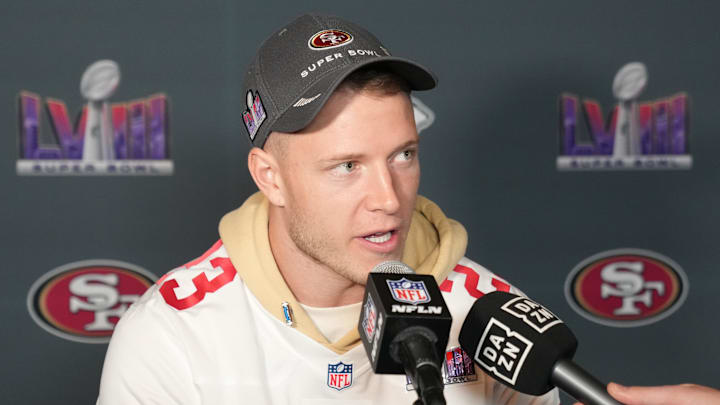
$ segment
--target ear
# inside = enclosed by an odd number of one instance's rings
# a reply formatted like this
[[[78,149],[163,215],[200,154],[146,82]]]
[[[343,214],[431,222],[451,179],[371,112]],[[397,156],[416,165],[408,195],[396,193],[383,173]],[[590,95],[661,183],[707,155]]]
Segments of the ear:
[[[248,154],[248,169],[255,183],[259,189],[267,197],[271,204],[278,206],[285,206],[284,190],[284,186],[277,161],[273,155],[266,151],[257,147],[253,147]]]

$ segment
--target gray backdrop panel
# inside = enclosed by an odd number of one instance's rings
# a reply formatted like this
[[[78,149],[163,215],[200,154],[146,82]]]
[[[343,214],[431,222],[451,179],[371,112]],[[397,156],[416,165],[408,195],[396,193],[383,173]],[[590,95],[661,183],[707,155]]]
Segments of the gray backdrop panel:
[[[719,326],[707,320],[704,310],[720,304],[714,289],[720,278],[714,269],[719,260],[720,218],[714,209],[720,201],[717,189],[719,140],[713,115],[720,86],[717,19],[720,3],[710,1],[402,2],[312,2],[306,7],[290,1],[244,2],[222,1],[186,2],[43,2],[5,1],[0,21],[3,73],[0,77],[0,130],[0,180],[5,186],[0,223],[5,270],[0,272],[2,291],[3,398],[9,403],[94,403],[106,345],[88,345],[61,340],[36,326],[25,310],[25,296],[32,282],[50,269],[69,262],[91,258],[108,258],[137,263],[158,275],[204,252],[217,238],[217,220],[255,190],[244,166],[249,143],[244,139],[240,114],[245,100],[240,91],[243,70],[262,39],[274,29],[306,10],[322,10],[356,20],[377,34],[393,52],[419,60],[439,74],[441,84],[435,91],[417,94],[437,115],[436,123],[422,134],[423,194],[435,200],[449,216],[463,222],[470,233],[469,256],[509,280],[553,310],[571,326],[581,341],[577,360],[603,379],[635,384],[694,382],[718,386]],[[92,61],[108,57],[119,62],[124,77],[113,100],[129,100],[164,91],[169,96],[174,176],[151,178],[33,178],[15,176],[17,149],[16,94],[22,89],[65,100],[73,116],[83,103],[78,90],[80,74]],[[691,140],[695,166],[689,172],[563,173],[556,171],[557,97],[564,91],[599,100],[606,112],[614,102],[610,89],[614,73],[625,63],[637,60],[647,63],[650,79],[642,99],[654,99],[687,90],[692,100]],[[620,329],[593,324],[571,311],[562,294],[566,275],[579,261],[600,251],[620,247],[646,248],[671,257],[685,269],[692,287],[686,304],[671,317],[647,327]]]

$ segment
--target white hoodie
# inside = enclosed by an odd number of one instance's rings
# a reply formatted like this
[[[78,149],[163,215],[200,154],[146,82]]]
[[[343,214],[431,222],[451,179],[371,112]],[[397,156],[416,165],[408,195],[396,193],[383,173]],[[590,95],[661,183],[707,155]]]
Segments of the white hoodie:
[[[286,405],[295,404],[411,404],[418,398],[404,375],[374,375],[355,326],[336,342],[329,342],[316,326],[285,283],[274,261],[268,240],[268,201],[258,192],[221,220],[219,241],[201,257],[166,274],[125,313],[115,329],[105,360],[97,405],[132,404]],[[453,319],[444,367],[445,387],[444,394],[448,404],[558,405],[557,389],[541,397],[528,396],[514,391],[485,375],[458,347],[458,334],[467,312],[475,300],[484,294],[499,289],[520,293],[489,271],[463,257],[468,239],[462,225],[446,217],[434,203],[419,195],[402,260],[420,273],[435,275]],[[286,325],[282,302],[293,310],[293,326]]]

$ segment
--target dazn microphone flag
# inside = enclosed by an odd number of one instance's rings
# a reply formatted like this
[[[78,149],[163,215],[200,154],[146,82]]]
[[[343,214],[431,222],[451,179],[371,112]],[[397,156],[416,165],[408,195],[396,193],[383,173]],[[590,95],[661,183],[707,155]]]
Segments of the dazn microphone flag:
[[[580,368],[571,360],[576,351],[578,343],[574,335],[564,323],[545,307],[527,298],[505,292],[495,291],[480,298],[473,304],[460,331],[459,338],[460,345],[487,374],[515,390],[532,395],[542,395],[556,386],[587,405],[619,405],[607,392],[605,385]]]

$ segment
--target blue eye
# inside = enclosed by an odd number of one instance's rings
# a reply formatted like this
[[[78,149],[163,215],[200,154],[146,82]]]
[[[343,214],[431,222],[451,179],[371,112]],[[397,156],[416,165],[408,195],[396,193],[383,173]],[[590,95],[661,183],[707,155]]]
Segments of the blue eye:
[[[342,175],[349,174],[353,172],[357,169],[357,163],[356,163],[352,161],[348,161],[340,164],[336,166],[332,169],[332,172],[337,175]]]
[[[397,155],[398,158],[402,160],[408,161],[412,159],[415,155],[415,151],[413,150],[408,149],[401,152]]]

